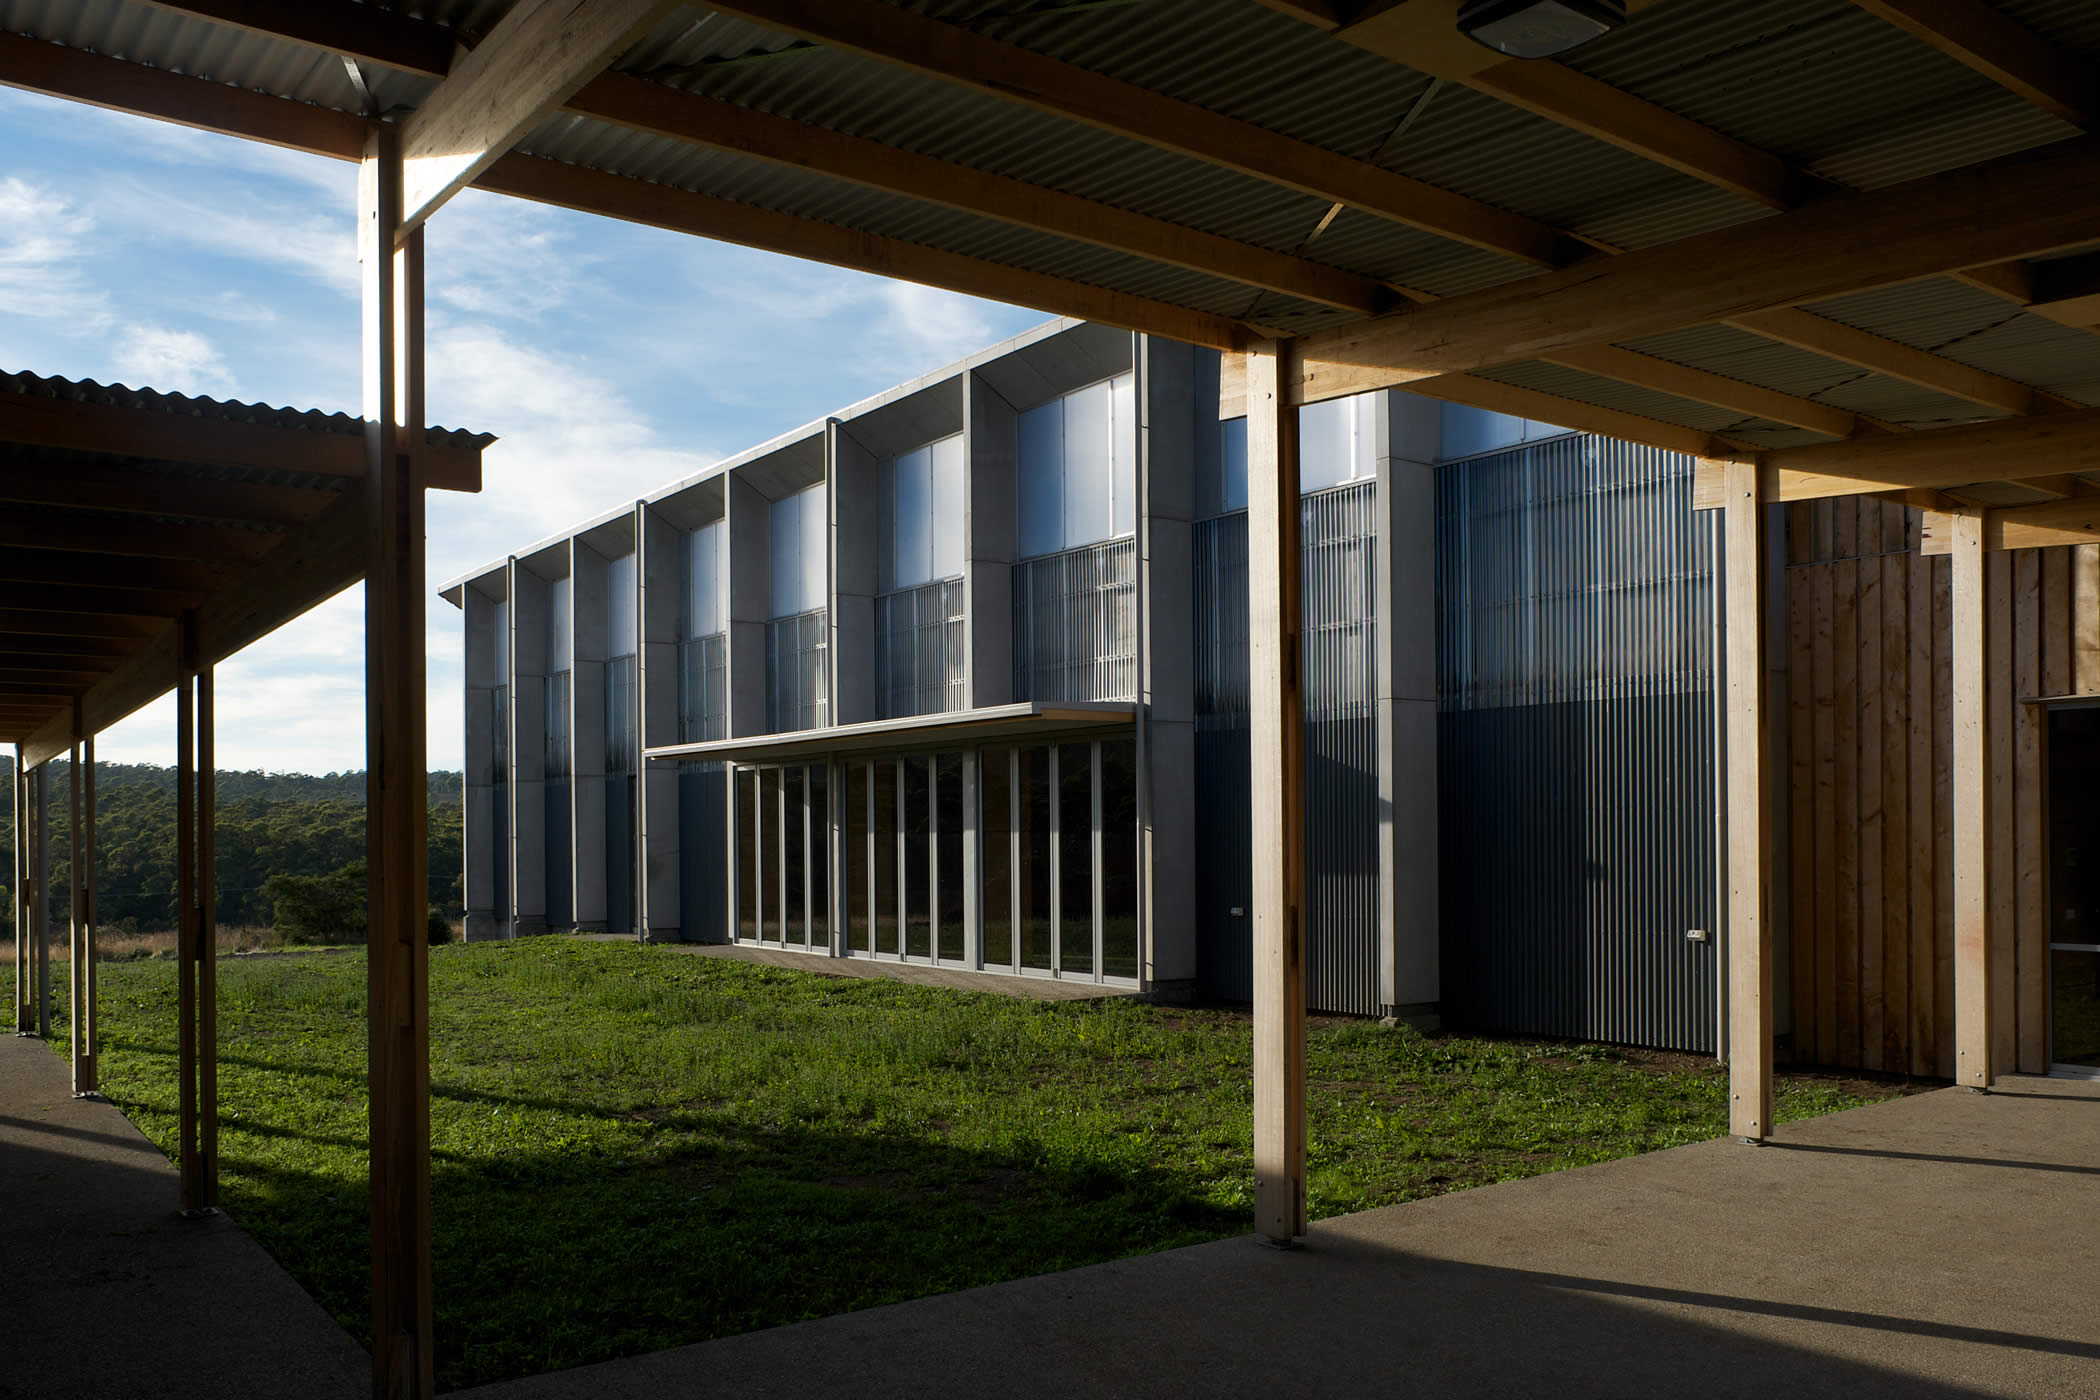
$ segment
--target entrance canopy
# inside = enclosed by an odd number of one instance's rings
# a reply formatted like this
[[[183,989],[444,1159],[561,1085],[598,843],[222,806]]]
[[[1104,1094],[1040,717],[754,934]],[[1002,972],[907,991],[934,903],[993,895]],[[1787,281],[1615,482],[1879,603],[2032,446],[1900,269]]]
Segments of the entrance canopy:
[[[38,765],[173,689],[180,678],[216,663],[361,579],[365,570],[365,424],[346,415],[275,408],[15,373],[0,378],[0,738],[22,743],[27,765]],[[431,429],[423,458],[433,488],[478,491],[486,434]]]

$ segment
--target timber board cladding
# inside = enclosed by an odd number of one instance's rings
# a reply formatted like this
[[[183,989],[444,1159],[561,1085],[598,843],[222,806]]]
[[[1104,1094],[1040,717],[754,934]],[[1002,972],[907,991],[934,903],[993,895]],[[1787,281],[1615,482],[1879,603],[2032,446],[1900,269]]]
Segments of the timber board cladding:
[[[1797,1062],[1943,1077],[1954,1074],[1950,772],[1950,558],[1918,555],[1918,512],[1873,498],[1849,496],[1787,506],[1786,631],[1788,644],[1786,710],[1793,1049]],[[1987,628],[1993,1058],[1996,1071],[2043,1072],[2048,1062],[2042,709],[2022,698],[2100,693],[2100,544],[1991,553],[1987,558]]]

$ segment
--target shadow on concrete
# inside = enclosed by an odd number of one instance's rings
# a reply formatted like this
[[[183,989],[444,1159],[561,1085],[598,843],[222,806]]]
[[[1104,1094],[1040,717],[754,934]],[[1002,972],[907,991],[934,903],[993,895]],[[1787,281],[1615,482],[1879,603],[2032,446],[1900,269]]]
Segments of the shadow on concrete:
[[[1800,1143],[1777,1142],[1766,1145],[1783,1151],[1817,1153],[1879,1158],[1894,1161],[1936,1162],[1941,1164],[2001,1168],[2023,1171],[2058,1172],[2086,1175],[2100,1175],[2100,1164],[2080,1164],[2037,1162],[2004,1158],[1895,1151],[1884,1149],[1858,1148]]]

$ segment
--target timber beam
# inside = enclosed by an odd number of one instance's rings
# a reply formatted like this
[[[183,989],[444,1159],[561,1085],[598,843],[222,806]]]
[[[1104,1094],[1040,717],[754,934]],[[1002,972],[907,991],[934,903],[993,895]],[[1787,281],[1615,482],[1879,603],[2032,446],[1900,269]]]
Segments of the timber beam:
[[[403,213],[396,236],[405,236],[498,159],[542,119],[640,37],[668,5],[668,0],[518,0],[401,126],[401,157],[404,173]]]
[[[1771,501],[1788,502],[1920,488],[1944,490],[1997,479],[2018,482],[2028,477],[2054,483],[2065,475],[2100,470],[2100,408],[2071,412],[1765,451],[1757,454],[1762,493]],[[1708,509],[1719,505],[1720,466],[1702,462],[1695,481],[1694,509]],[[2092,497],[2048,504],[2091,510]]]
[[[2045,111],[2077,126],[2092,127],[2100,113],[2100,91],[2093,68],[2069,48],[2045,38],[1983,0],[1854,0],[1863,9],[1896,26]]]
[[[2093,544],[2100,541],[2100,497],[2085,497],[1981,510],[1981,549],[1998,550]],[[1922,518],[1919,553],[1929,555],[1952,554],[1961,514],[1928,512]]]
[[[80,463],[55,448],[48,458],[24,460],[18,456],[0,468],[0,502],[60,506],[91,510],[138,512],[257,524],[291,525],[311,518],[332,503],[333,491],[222,480]],[[300,465],[299,458],[281,464]]]
[[[1831,196],[1785,214],[1532,277],[1361,322],[1310,333],[1301,340],[1309,378],[1332,369],[1359,379],[1362,388],[1397,387],[1437,374],[1469,372],[1601,341],[1616,342],[1946,273],[1962,267],[2028,256],[2087,242],[2100,222],[2100,138],[2085,137],[1867,192]]]

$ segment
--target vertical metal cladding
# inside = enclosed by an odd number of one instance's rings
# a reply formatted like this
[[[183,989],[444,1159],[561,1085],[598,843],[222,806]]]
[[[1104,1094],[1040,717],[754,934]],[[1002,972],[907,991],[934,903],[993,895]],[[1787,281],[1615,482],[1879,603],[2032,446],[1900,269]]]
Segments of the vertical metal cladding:
[[[635,825],[636,781],[635,768],[640,747],[638,732],[637,657],[630,654],[609,659],[604,670],[604,850],[608,932],[633,932],[638,854]]]
[[[1443,467],[1436,474],[1443,1007],[1449,1022],[1700,1052],[1715,1047],[1715,942],[1691,942],[1687,931],[1716,926],[1712,595],[1715,556],[1711,522],[1691,509],[1692,460],[1676,454],[1589,437],[1565,437]]]
[[[1375,482],[1360,482],[1307,496],[1302,503],[1307,794],[1308,1000],[1317,1010],[1366,1015],[1379,1013],[1378,808],[1375,684]],[[1199,967],[1204,995],[1233,1001],[1252,998],[1252,966],[1247,873],[1251,861],[1247,517],[1238,513],[1198,523],[1194,539],[1197,839],[1203,877],[1198,886]]]
[[[782,733],[822,727],[827,723],[826,670],[828,651],[827,610],[820,608],[767,623],[767,713],[771,731]]]
[[[1024,561],[1014,569],[1015,698],[1040,701],[1133,700],[1137,694],[1136,539],[1127,537]]]
[[[964,592],[961,578],[938,581],[878,597],[874,603],[878,714],[884,719],[962,710],[964,689]]]

